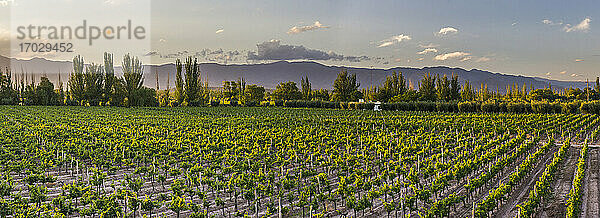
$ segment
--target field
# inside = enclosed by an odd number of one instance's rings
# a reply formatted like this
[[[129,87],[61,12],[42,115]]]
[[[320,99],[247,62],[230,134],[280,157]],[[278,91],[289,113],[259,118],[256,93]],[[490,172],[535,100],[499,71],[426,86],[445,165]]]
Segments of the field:
[[[0,215],[18,217],[89,216],[120,217],[126,215],[138,217],[229,217],[240,216],[263,217],[402,217],[514,217],[521,213],[521,217],[598,217],[600,192],[599,169],[600,150],[596,148],[600,117],[596,115],[574,114],[443,113],[312,109],[256,108],[164,108],[34,107],[0,106],[1,177],[0,190]]]

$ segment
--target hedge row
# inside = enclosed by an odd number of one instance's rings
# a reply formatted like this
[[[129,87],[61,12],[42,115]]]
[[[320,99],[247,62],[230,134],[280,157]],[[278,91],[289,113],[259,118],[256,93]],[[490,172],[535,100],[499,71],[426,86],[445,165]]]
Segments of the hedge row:
[[[522,113],[585,113],[600,114],[600,101],[580,102],[570,102],[566,103],[556,102],[497,102],[493,101],[485,102],[437,102],[417,101],[415,102],[385,103],[380,104],[380,109],[384,110],[399,111],[410,111],[465,112],[499,112]],[[355,102],[341,102],[291,100],[287,101],[279,100],[271,102],[247,102],[244,106],[255,106],[268,107],[270,106],[296,108],[319,108],[342,109],[369,110],[374,110],[375,103]],[[217,101],[212,101],[210,106],[217,106],[222,105]],[[238,106],[237,102],[232,102],[227,106]]]

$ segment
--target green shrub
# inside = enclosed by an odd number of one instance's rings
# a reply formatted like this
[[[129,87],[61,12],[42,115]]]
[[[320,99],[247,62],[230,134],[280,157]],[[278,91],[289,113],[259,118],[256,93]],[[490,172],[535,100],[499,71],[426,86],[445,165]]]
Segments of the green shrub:
[[[295,100],[288,100],[284,101],[284,107],[288,107],[291,108],[296,107],[297,103]]]
[[[563,103],[561,104],[562,108],[562,113],[570,114],[574,114],[579,112],[580,104],[579,102],[572,102],[568,103]]]
[[[203,106],[203,102],[199,100],[197,100],[190,102],[188,105],[188,106],[195,107]]]
[[[348,109],[354,110],[359,109],[358,104],[358,102],[348,102],[348,106],[347,110]]]
[[[428,111],[432,112],[437,110],[437,107],[435,102],[423,101],[419,101],[421,102],[415,102],[415,108],[413,108],[417,111]]]
[[[461,102],[457,105],[459,113],[460,112],[476,112],[476,106],[474,102]]]
[[[339,102],[339,109],[349,109],[348,102]]]
[[[279,107],[284,106],[284,101],[282,100],[275,100],[274,103],[275,106]]]
[[[307,101],[306,103],[306,107],[311,108],[321,108],[322,103],[319,101]]]
[[[267,101],[262,101],[261,103],[260,101],[260,106],[263,107],[267,107],[271,106],[271,102]]]
[[[250,100],[252,101],[249,101],[245,102],[245,106],[250,107],[254,107],[259,105],[260,104],[256,101]]]
[[[368,110],[373,110],[375,106],[375,104],[370,102],[368,103],[364,103],[363,105],[363,109]]]
[[[458,112],[458,104],[454,102],[436,102],[436,110],[439,112]]]
[[[488,101],[481,104],[481,111],[484,112],[490,112],[488,113],[494,112],[498,112],[499,110],[498,104],[497,103],[492,101]]]
[[[531,107],[533,112],[536,113],[549,113],[549,111],[553,111],[553,110],[551,106],[548,102],[540,101],[538,102],[531,102]]]
[[[511,102],[507,104],[507,111],[513,113],[526,113],[530,111],[527,107],[530,107],[529,104],[518,102]]]
[[[600,102],[596,101],[591,101],[593,102],[582,102],[580,107],[580,111],[583,113],[594,114],[600,114]]]

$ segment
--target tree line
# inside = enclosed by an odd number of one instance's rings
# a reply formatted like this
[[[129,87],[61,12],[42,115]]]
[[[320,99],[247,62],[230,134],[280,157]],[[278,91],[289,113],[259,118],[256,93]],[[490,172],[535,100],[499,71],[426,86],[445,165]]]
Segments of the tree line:
[[[122,65],[123,77],[115,77],[113,63],[113,55],[105,52],[104,57],[104,65],[95,63],[85,64],[83,57],[77,55],[73,59],[73,70],[70,74],[66,86],[63,84],[60,72],[58,79],[58,88],[51,82],[46,75],[40,76],[40,82],[36,84],[36,79],[33,73],[29,79],[27,74],[21,72],[20,80],[12,79],[17,74],[13,74],[11,70],[7,68],[4,72],[0,72],[0,103],[5,104],[38,105],[69,105],[73,106],[77,105],[100,106],[157,106],[156,90],[143,86],[143,66],[141,61],[136,57],[132,57],[128,54],[123,57]]]
[[[143,86],[144,78],[143,63],[136,57],[132,57],[128,54],[123,57],[121,64],[123,72],[121,77],[115,76],[113,55],[105,52],[103,64],[90,63],[86,65],[82,56],[73,57],[73,69],[64,87],[59,74],[57,87],[46,76],[42,76],[38,84],[33,74],[29,76],[22,72],[20,77],[8,68],[0,72],[0,104],[43,105],[131,106],[191,106],[216,105],[247,106],[270,105],[282,106],[284,101],[309,102],[357,102],[362,99],[367,102],[397,103],[406,102],[485,102],[493,101],[510,102],[530,102],[543,101],[552,102],[589,101],[600,100],[600,81],[597,77],[595,86],[582,89],[576,88],[554,89],[549,83],[548,87],[536,89],[532,86],[514,84],[503,89],[490,90],[485,83],[475,89],[467,79],[461,86],[458,76],[425,74],[418,83],[417,90],[409,83],[401,72],[394,72],[386,77],[382,84],[361,89],[356,76],[343,69],[332,83],[332,89],[313,89],[308,77],[300,78],[300,87],[293,81],[280,82],[274,90],[270,91],[256,84],[247,84],[244,78],[232,81],[223,81],[221,87],[210,88],[207,81],[202,80],[198,59],[188,57],[182,62],[179,58],[175,62],[175,86],[173,91],[169,85],[163,90],[159,90],[159,77],[156,73],[157,89]],[[169,76],[166,84],[170,83]]]
[[[301,89],[298,88],[295,82],[291,81],[280,83],[272,93],[267,93],[267,100],[294,100],[317,101],[350,102],[355,102],[362,99],[366,102],[396,103],[405,102],[458,102],[475,101],[479,102],[494,101],[514,102],[553,101],[567,102],[574,101],[591,101],[600,100],[600,78],[596,78],[595,86],[582,89],[572,87],[563,89],[555,89],[549,83],[547,87],[535,89],[532,84],[506,86],[502,90],[499,86],[494,90],[490,90],[486,84],[482,83],[480,87],[475,89],[467,79],[461,86],[458,76],[437,75],[425,74],[418,83],[418,88],[414,89],[412,84],[408,84],[406,79],[401,72],[394,72],[386,77],[383,84],[361,89],[355,74],[350,74],[345,70],[341,70],[333,84],[332,91],[324,89],[315,90],[311,88],[311,84],[308,77],[301,78]]]

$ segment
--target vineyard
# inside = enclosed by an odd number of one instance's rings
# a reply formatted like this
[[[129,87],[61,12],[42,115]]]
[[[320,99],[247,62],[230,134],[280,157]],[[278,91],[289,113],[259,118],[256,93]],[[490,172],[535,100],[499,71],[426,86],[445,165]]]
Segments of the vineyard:
[[[600,116],[587,114],[534,114],[413,112],[319,109],[215,107],[181,108],[41,107],[1,106],[0,111],[0,171],[0,217],[19,217],[311,217],[598,217],[600,194],[598,133],[600,129]]]

